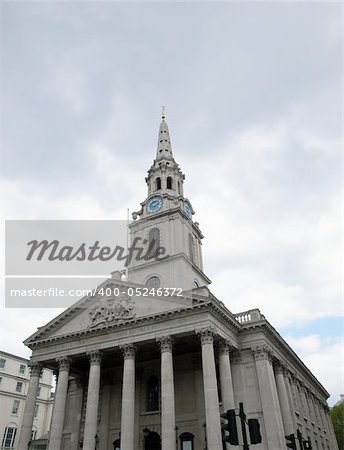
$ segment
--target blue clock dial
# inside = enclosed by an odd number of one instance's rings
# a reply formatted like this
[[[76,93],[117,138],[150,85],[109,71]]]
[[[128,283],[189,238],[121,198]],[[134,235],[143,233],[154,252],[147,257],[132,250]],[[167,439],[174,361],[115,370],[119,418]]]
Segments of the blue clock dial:
[[[151,213],[156,212],[160,210],[163,204],[163,200],[162,197],[158,196],[151,198],[147,204],[147,211]]]
[[[189,204],[185,202],[184,205],[184,211],[188,218],[191,219],[192,217],[192,212],[191,208]]]

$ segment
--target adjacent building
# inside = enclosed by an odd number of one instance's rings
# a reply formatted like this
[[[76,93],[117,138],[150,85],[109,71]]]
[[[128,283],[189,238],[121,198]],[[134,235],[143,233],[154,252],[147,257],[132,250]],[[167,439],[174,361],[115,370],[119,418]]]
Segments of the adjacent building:
[[[30,362],[26,359],[0,350],[0,427],[1,449],[18,449],[18,445],[19,431],[22,423],[30,379]],[[32,426],[29,440],[34,440],[47,434],[49,429],[53,402],[51,394],[52,390],[53,374],[50,369],[45,368],[39,375],[34,406]]]
[[[329,395],[326,390],[258,309],[233,313],[224,304],[230,305],[230,298],[217,299],[209,288],[210,281],[203,268],[202,242],[203,236],[190,200],[184,194],[184,176],[173,155],[168,127],[163,115],[159,131],[156,156],[146,178],[148,194],[134,215],[130,228],[131,244],[140,242],[153,257],[132,261],[125,282],[118,271],[103,283],[95,294],[82,299],[24,341],[32,350],[30,383],[18,449],[26,450],[35,419],[35,409],[40,370],[44,367],[59,372],[48,446],[49,450],[111,450],[218,450],[238,448],[224,444],[220,414],[233,408],[238,414],[239,404],[243,403],[247,418],[259,419],[262,442],[253,446],[257,450],[285,450],[286,444],[285,435],[302,436],[303,440],[310,442],[314,450],[338,450],[326,401]],[[243,437],[237,421],[241,446]]]

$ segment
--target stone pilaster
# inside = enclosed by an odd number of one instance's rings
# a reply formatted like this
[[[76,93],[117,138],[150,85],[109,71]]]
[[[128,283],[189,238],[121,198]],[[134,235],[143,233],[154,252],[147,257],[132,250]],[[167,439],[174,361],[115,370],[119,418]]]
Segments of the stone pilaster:
[[[288,396],[285,377],[285,367],[279,362],[275,362],[275,377],[278,395],[279,401],[282,417],[285,435],[290,434],[295,432],[292,419],[292,410],[291,412]]]
[[[302,406],[304,418],[307,420],[309,420],[310,416],[307,399],[307,390],[304,384],[301,381],[300,386],[300,393],[302,401]]]
[[[71,359],[67,357],[57,357],[56,361],[58,364],[58,381],[56,391],[51,422],[48,450],[60,450],[62,447],[62,439],[64,423],[66,403],[67,397],[69,374]]]
[[[87,397],[85,421],[85,427],[83,443],[83,450],[95,450],[95,437],[97,433],[97,428],[99,401],[100,380],[101,372],[101,352],[97,350],[87,352],[90,364],[89,375]]]
[[[202,352],[202,359],[203,381],[204,388],[205,408],[206,424],[208,448],[212,450],[222,450],[222,443],[220,417],[218,392],[217,385],[215,361],[213,344],[214,340],[214,334],[212,329],[208,328],[197,332],[201,340]]]
[[[294,402],[291,384],[292,382],[292,373],[286,370],[284,373],[285,379],[285,383],[289,402],[291,414],[292,428],[292,429],[294,433],[296,429],[296,419],[295,415],[296,405]]]
[[[135,347],[131,344],[122,345],[122,350],[124,359],[123,376],[122,401],[121,430],[121,450],[134,450],[134,437],[135,415]]]
[[[18,446],[18,450],[28,450],[28,444],[31,439],[31,433],[34,419],[34,415],[37,396],[39,384],[39,378],[42,371],[42,366],[38,363],[33,363],[29,362],[30,374],[30,379],[25,405],[23,415],[22,423],[19,436]]]
[[[280,407],[274,375],[272,363],[272,350],[266,345],[258,346],[251,349],[255,358],[256,370],[257,374],[265,428],[266,432],[267,446],[268,450],[279,450],[285,448],[285,438]]]
[[[173,356],[172,351],[172,340],[170,336],[158,338],[157,341],[160,345],[161,353],[161,422],[162,444],[162,450],[176,450],[175,420],[175,404],[174,381]]]

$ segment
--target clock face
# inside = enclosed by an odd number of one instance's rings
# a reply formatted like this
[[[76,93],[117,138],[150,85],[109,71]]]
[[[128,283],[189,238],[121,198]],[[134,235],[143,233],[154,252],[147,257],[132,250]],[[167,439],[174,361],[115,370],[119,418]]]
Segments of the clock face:
[[[160,210],[163,204],[163,200],[162,197],[158,196],[154,196],[156,197],[151,198],[147,204],[147,211],[151,213],[156,212]]]
[[[184,205],[184,211],[188,218],[191,219],[192,217],[192,212],[191,208],[189,204],[185,202]]]

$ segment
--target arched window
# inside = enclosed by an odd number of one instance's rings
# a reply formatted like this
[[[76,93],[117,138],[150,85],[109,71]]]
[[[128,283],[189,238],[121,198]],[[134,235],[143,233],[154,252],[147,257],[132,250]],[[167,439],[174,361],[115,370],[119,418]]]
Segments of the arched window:
[[[146,437],[145,438],[145,450],[161,450],[161,439],[158,433],[151,431],[147,429],[146,432],[148,433]]]
[[[199,284],[197,280],[194,280],[193,282],[193,286],[194,288],[198,288],[199,286]]]
[[[191,433],[185,432],[180,435],[181,450],[194,450],[194,435]]]
[[[154,376],[150,376],[147,382],[146,399],[146,410],[149,411],[158,411],[159,409],[159,382],[157,377],[153,375]]]
[[[113,446],[114,450],[120,450],[120,439],[118,439],[113,442]]]
[[[159,277],[157,276],[151,276],[146,282],[145,284],[147,288],[152,288],[156,289],[159,288],[161,283]]]
[[[161,188],[161,179],[159,176],[156,180],[156,190],[160,190]]]
[[[181,194],[181,188],[179,180],[178,183],[178,193]]]
[[[158,228],[154,227],[149,232],[148,243],[149,255],[148,253],[149,258],[153,258],[159,255],[156,255],[157,250],[160,246],[160,231]]]
[[[170,177],[167,177],[167,189],[172,189],[173,187],[173,182],[172,177],[168,176]]]

